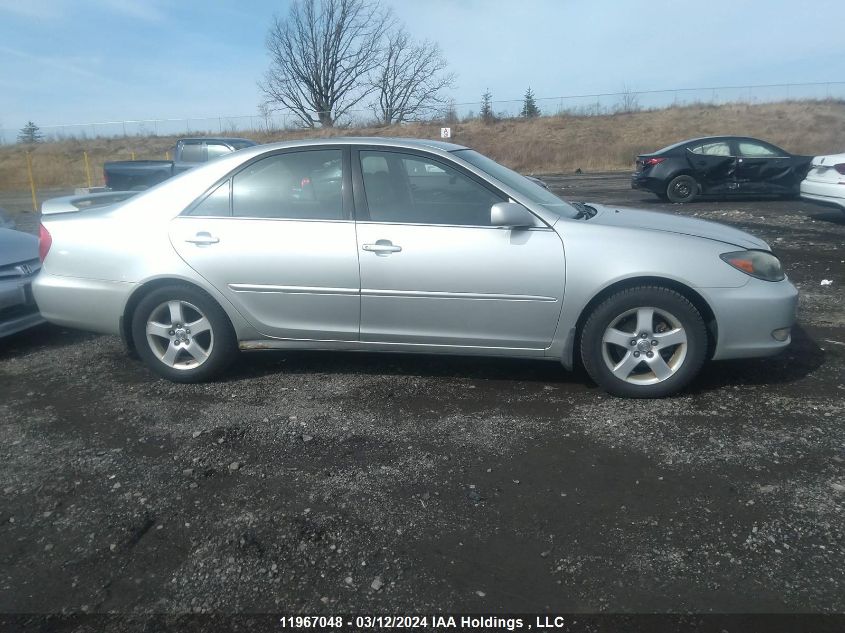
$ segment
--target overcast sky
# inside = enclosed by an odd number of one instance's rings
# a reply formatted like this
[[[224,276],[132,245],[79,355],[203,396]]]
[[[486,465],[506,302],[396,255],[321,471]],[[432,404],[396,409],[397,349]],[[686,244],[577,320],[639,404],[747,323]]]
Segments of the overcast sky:
[[[519,99],[530,84],[538,97],[621,91],[624,86],[639,91],[668,88],[845,80],[843,71],[845,2],[816,0],[806,6],[793,0],[395,0],[384,0],[407,25],[413,37],[438,41],[457,77],[456,102],[476,102],[488,87],[496,100]],[[0,0],[0,127],[17,131],[29,118],[41,126],[140,118],[190,118],[255,114],[261,97],[255,84],[269,65],[263,42],[273,13],[286,14],[289,1],[249,0]]]

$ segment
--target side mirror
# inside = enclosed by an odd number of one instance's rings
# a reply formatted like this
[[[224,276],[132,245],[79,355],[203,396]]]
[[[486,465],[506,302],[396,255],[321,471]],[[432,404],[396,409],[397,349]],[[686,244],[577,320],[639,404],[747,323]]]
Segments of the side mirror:
[[[516,228],[524,228],[536,226],[535,217],[523,206],[517,203],[507,202],[500,202],[491,206],[491,225],[496,226]]]

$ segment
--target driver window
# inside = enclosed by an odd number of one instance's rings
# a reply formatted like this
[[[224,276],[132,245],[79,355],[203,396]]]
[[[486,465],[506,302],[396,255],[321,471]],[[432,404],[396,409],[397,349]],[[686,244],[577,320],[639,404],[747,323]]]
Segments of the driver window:
[[[779,155],[776,152],[766,146],[756,143],[741,141],[739,144],[739,148],[740,154],[744,157],[775,157]]]
[[[371,221],[474,226],[490,226],[490,206],[506,199],[443,162],[419,156],[394,152],[361,151],[360,155],[364,187]]]

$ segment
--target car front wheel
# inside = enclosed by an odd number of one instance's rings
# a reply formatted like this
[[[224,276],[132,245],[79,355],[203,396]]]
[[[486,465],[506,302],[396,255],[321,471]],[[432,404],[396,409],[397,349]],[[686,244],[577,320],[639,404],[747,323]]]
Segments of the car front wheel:
[[[680,175],[675,177],[668,183],[666,191],[666,196],[668,200],[674,203],[686,203],[691,202],[696,198],[699,189],[697,181],[692,176],[686,175]]]
[[[586,321],[581,338],[581,358],[587,372],[597,384],[613,395],[628,397],[649,398],[663,397],[677,392],[689,383],[699,371],[705,359],[707,347],[707,334],[705,324],[698,310],[684,296],[667,288],[648,286],[623,290],[611,296],[595,308]]]
[[[237,342],[226,314],[214,300],[203,292],[190,286],[174,285],[154,290],[140,301],[133,315],[132,327],[133,339],[138,353],[148,366],[161,376],[176,382],[199,382],[210,378],[225,369],[237,354]]]

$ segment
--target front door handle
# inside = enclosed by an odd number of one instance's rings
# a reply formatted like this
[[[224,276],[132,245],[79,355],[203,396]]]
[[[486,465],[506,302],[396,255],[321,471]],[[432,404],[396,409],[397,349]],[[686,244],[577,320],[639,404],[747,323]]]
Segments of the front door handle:
[[[199,232],[191,239],[187,239],[184,241],[200,246],[209,245],[219,243],[220,240],[207,232]]]
[[[362,245],[362,249],[382,256],[397,252],[401,252],[403,247],[392,244],[392,242],[388,240],[378,240],[377,242],[370,244],[366,243]]]

